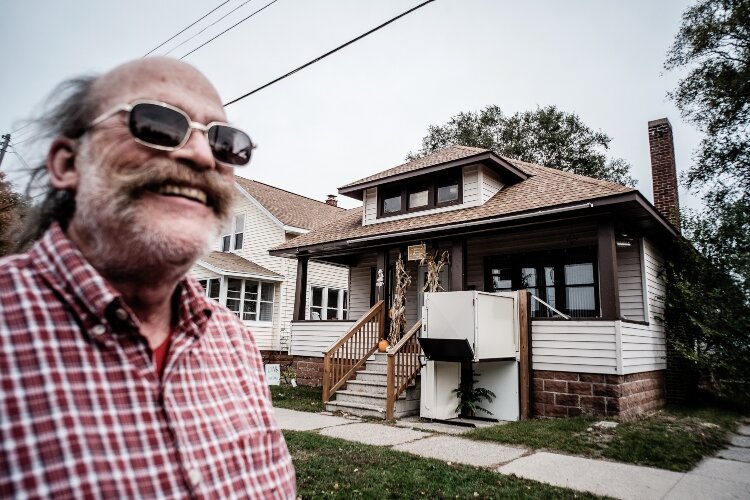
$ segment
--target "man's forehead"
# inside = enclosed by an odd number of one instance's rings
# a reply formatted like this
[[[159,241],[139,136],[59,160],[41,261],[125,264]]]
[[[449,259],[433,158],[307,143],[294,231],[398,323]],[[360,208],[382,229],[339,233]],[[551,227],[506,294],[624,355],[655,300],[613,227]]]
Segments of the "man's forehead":
[[[101,76],[94,85],[93,90],[94,97],[98,103],[99,112],[103,112],[111,107],[138,99],[149,99],[163,101],[185,110],[193,120],[204,121],[225,120],[225,114],[218,93],[204,75],[190,65],[177,60],[165,58],[150,58],[124,64]]]

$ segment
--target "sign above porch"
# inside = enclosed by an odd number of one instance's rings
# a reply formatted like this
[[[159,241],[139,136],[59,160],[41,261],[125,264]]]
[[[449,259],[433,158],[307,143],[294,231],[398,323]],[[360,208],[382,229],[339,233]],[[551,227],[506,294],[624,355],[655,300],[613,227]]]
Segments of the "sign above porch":
[[[423,259],[426,255],[426,245],[423,243],[418,245],[411,245],[407,247],[407,261],[418,261]]]

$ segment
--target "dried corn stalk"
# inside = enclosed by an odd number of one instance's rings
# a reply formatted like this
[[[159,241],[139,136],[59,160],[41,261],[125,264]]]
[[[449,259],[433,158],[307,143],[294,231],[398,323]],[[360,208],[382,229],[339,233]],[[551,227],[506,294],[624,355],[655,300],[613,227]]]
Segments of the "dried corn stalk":
[[[434,256],[428,253],[420,260],[420,265],[423,265],[427,267],[427,275],[423,291],[434,292],[445,290],[440,283],[440,273],[445,266],[449,263],[449,251],[444,251],[438,261],[434,260],[437,256],[437,251]]]
[[[399,340],[404,332],[406,321],[405,315],[406,295],[406,290],[411,282],[411,278],[405,268],[400,253],[398,259],[395,264],[394,293],[392,305],[389,310],[390,326],[388,341],[391,346],[395,345]]]

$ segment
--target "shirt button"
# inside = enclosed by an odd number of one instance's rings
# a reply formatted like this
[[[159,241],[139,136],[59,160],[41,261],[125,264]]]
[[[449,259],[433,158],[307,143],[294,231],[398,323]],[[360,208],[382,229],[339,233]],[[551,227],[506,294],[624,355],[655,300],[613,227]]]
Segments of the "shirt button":
[[[97,325],[96,325],[91,329],[91,333],[96,336],[99,336],[105,333],[106,333],[107,329],[105,325],[99,324]]]
[[[119,308],[115,310],[115,315],[119,320],[123,321],[127,319],[128,318],[128,314],[124,309],[120,308]]]
[[[193,487],[197,486],[200,483],[201,479],[201,473],[199,469],[200,468],[194,467],[188,471],[188,477],[190,482]]]

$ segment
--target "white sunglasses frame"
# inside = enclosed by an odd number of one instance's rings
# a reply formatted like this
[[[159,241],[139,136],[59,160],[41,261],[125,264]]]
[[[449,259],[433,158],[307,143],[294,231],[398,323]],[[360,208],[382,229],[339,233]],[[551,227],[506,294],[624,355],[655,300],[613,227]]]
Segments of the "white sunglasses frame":
[[[136,105],[143,104],[150,104],[160,106],[169,109],[178,113],[184,117],[188,124],[188,129],[180,143],[175,146],[162,146],[144,141],[135,136],[129,131],[134,141],[144,146],[155,149],[165,151],[175,151],[183,147],[188,141],[192,134],[192,130],[197,130],[207,136],[210,128],[217,125],[225,126],[239,131],[245,134],[250,141],[251,147],[251,151],[257,148],[257,144],[252,139],[246,132],[226,122],[214,121],[207,124],[192,121],[187,113],[181,109],[165,102],[145,99],[140,99],[127,103],[118,105],[103,113],[94,119],[87,128],[87,130],[97,126],[118,113],[125,112],[129,114]],[[233,167],[241,167],[246,166],[249,162],[239,165],[224,162],[216,158],[212,151],[215,160],[221,164]]]

